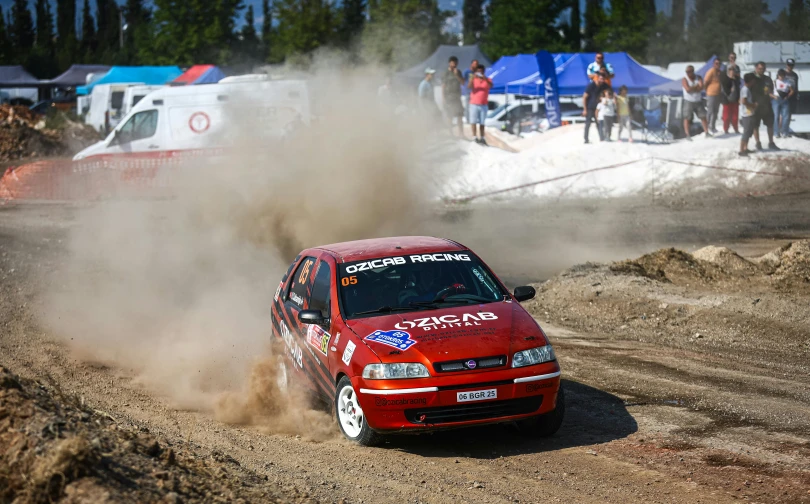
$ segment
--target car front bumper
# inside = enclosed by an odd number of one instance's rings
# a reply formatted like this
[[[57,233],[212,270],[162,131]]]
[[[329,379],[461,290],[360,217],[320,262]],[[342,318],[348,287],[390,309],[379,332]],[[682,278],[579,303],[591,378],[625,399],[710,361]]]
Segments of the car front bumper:
[[[366,380],[355,376],[352,381],[368,425],[375,430],[388,432],[429,430],[510,421],[550,412],[555,408],[560,382],[560,367],[556,361],[523,368],[435,377],[416,380]]]

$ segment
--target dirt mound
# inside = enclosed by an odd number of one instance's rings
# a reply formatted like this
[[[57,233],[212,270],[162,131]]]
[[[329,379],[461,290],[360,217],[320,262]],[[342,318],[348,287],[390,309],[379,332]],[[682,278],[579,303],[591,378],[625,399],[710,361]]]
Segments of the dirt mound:
[[[66,501],[111,502],[194,502],[231,502],[242,499],[255,502],[282,502],[265,480],[244,469],[231,457],[214,452],[210,457],[189,453],[153,436],[143,429],[120,425],[107,414],[84,407],[78,400],[64,395],[58,390],[51,391],[39,383],[21,379],[0,366],[0,502],[24,503]]]
[[[759,264],[768,269],[772,276],[776,281],[792,283],[795,282],[806,283],[810,283],[810,240],[799,240],[774,250],[761,257],[757,260]]]
[[[99,135],[90,127],[84,124],[70,119],[63,112],[57,111],[47,117],[40,116],[23,106],[0,105],[0,163],[34,157],[46,157],[72,154],[99,140]]]
[[[686,252],[673,248],[669,248],[650,253],[633,260],[628,260],[615,263],[610,266],[612,272],[641,276],[662,282],[683,283],[708,283],[720,280],[727,280],[728,276],[721,268],[710,262],[701,260]]]
[[[726,272],[745,273],[750,274],[755,273],[759,270],[758,266],[742,257],[732,250],[725,247],[719,247],[710,245],[696,251],[691,255],[696,259],[714,264]]]

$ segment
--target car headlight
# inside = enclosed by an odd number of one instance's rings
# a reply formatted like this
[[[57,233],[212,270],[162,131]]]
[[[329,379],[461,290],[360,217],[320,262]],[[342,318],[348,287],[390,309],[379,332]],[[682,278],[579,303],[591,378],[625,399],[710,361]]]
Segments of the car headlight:
[[[533,365],[552,361],[556,359],[554,351],[551,345],[549,344],[544,346],[525,350],[514,353],[512,361],[512,367],[515,368]]]
[[[370,364],[365,367],[362,374],[363,378],[368,379],[394,379],[417,378],[424,378],[430,376],[426,367],[420,363],[395,363],[391,364]]]

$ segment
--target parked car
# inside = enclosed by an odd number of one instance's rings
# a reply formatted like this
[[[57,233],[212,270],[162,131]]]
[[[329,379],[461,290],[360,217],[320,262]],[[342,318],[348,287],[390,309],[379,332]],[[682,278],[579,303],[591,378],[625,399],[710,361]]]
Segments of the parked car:
[[[531,315],[518,303],[534,298],[535,290],[530,286],[517,287],[512,294],[473,251],[455,241],[430,237],[395,237],[339,243],[306,249],[293,261],[277,288],[271,310],[273,334],[284,343],[286,350],[278,383],[285,387],[293,381],[332,404],[339,428],[346,438],[362,445],[377,445],[386,433],[417,433],[440,429],[513,421],[528,436],[550,436],[558,430],[564,417],[564,395],[560,385],[560,367],[549,339]]]

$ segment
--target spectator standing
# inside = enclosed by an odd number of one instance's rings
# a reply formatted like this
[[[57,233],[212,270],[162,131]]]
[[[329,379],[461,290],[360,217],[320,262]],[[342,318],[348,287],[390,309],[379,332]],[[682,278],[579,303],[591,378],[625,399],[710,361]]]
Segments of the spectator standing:
[[[789,113],[791,117],[796,113],[798,105],[799,95],[799,76],[793,69],[796,61],[792,58],[788,58],[786,61],[786,74],[787,78],[793,81],[794,93],[789,102]],[[788,137],[790,134],[790,121],[788,118]]]
[[[474,74],[479,62],[476,58],[471,63],[469,68],[463,72],[463,76],[464,84],[462,88],[462,101],[468,121],[470,120],[469,115],[469,104],[470,90],[468,84],[470,80],[471,75]]]
[[[604,74],[597,73],[597,79],[589,83],[583,95],[583,110],[582,115],[586,117],[584,136],[584,142],[589,144],[589,131],[591,123],[597,120],[596,115],[597,106],[600,104],[600,100],[603,92],[610,87],[605,81]],[[600,140],[603,138],[602,131],[597,122],[597,128]]]
[[[618,115],[618,123],[619,127],[617,136],[617,140],[621,141],[621,135],[624,128],[626,128],[628,132],[629,142],[633,143],[632,132],[632,121],[630,113],[628,91],[628,86],[622,85],[619,90],[619,94],[616,98],[617,111]]]
[[[707,138],[711,135],[708,128],[706,116],[706,112],[702,102],[702,97],[701,93],[704,87],[703,82],[700,76],[695,74],[694,67],[690,64],[686,69],[686,75],[682,80],[683,96],[682,115],[685,134],[687,139],[691,141],[690,125],[693,115],[697,115],[701,121]]]
[[[766,64],[760,60],[755,67],[755,82],[751,89],[753,100],[757,106],[753,118],[753,134],[756,141],[756,149],[762,150],[759,131],[760,123],[765,123],[769,139],[769,149],[778,150],[778,148],[773,141],[774,117],[771,101],[774,96],[774,85],[772,80],[769,76],[765,75]]]
[[[736,63],[736,53],[731,52],[728,57],[728,61],[724,69],[727,73],[730,70],[734,70],[739,79],[740,73],[740,67]]]
[[[707,122],[709,127],[709,131],[713,134],[717,134],[716,126],[716,122],[718,115],[722,97],[721,88],[721,81],[722,77],[721,68],[721,60],[715,59],[711,68],[706,73],[704,81],[704,87],[706,94],[708,113],[708,118]]]
[[[775,120],[774,124],[775,134],[776,138],[789,137],[789,125],[791,116],[789,106],[789,100],[794,96],[795,92],[793,81],[787,77],[785,69],[779,69],[777,73],[777,78],[774,83],[775,95],[773,102],[773,111]]]
[[[448,61],[448,68],[444,76],[442,83],[442,99],[445,113],[450,123],[451,135],[453,127],[453,120],[456,119],[459,137],[464,138],[464,127],[463,120],[464,110],[461,98],[461,87],[464,83],[462,72],[458,68],[458,58],[452,55]]]
[[[600,117],[602,125],[602,139],[607,142],[611,142],[612,127],[616,118],[616,102],[613,91],[613,90],[609,88],[604,90],[601,102],[601,110]]]
[[[741,88],[740,95],[740,112],[743,129],[743,134],[741,139],[739,156],[748,156],[749,152],[748,147],[748,143],[754,131],[754,114],[758,105],[753,101],[752,86],[756,84],[756,79],[752,73],[747,73],[744,78],[744,84]]]
[[[470,119],[476,143],[483,145],[487,145],[485,138],[485,125],[488,109],[488,100],[489,92],[492,86],[492,80],[485,75],[485,68],[483,64],[478,64],[475,73],[471,75],[468,85],[471,91],[469,104],[470,114]],[[478,134],[476,137],[476,123],[478,126]]]
[[[429,114],[434,115],[438,110],[435,99],[434,94],[432,81],[436,71],[429,67],[425,69],[425,76],[418,86],[418,107],[421,111],[425,111]]]
[[[597,77],[602,71],[604,68],[605,76],[605,82],[609,87],[611,84],[611,79],[615,76],[614,74],[612,65],[604,61],[604,53],[598,52],[595,56],[595,61],[589,64],[587,68],[587,74],[588,78],[595,82],[597,81]]]
[[[740,79],[733,67],[727,67],[727,77],[724,82],[722,91],[725,99],[723,106],[723,125],[724,133],[728,134],[730,125],[733,128],[735,133],[739,133],[738,124],[738,116],[740,101]]]

